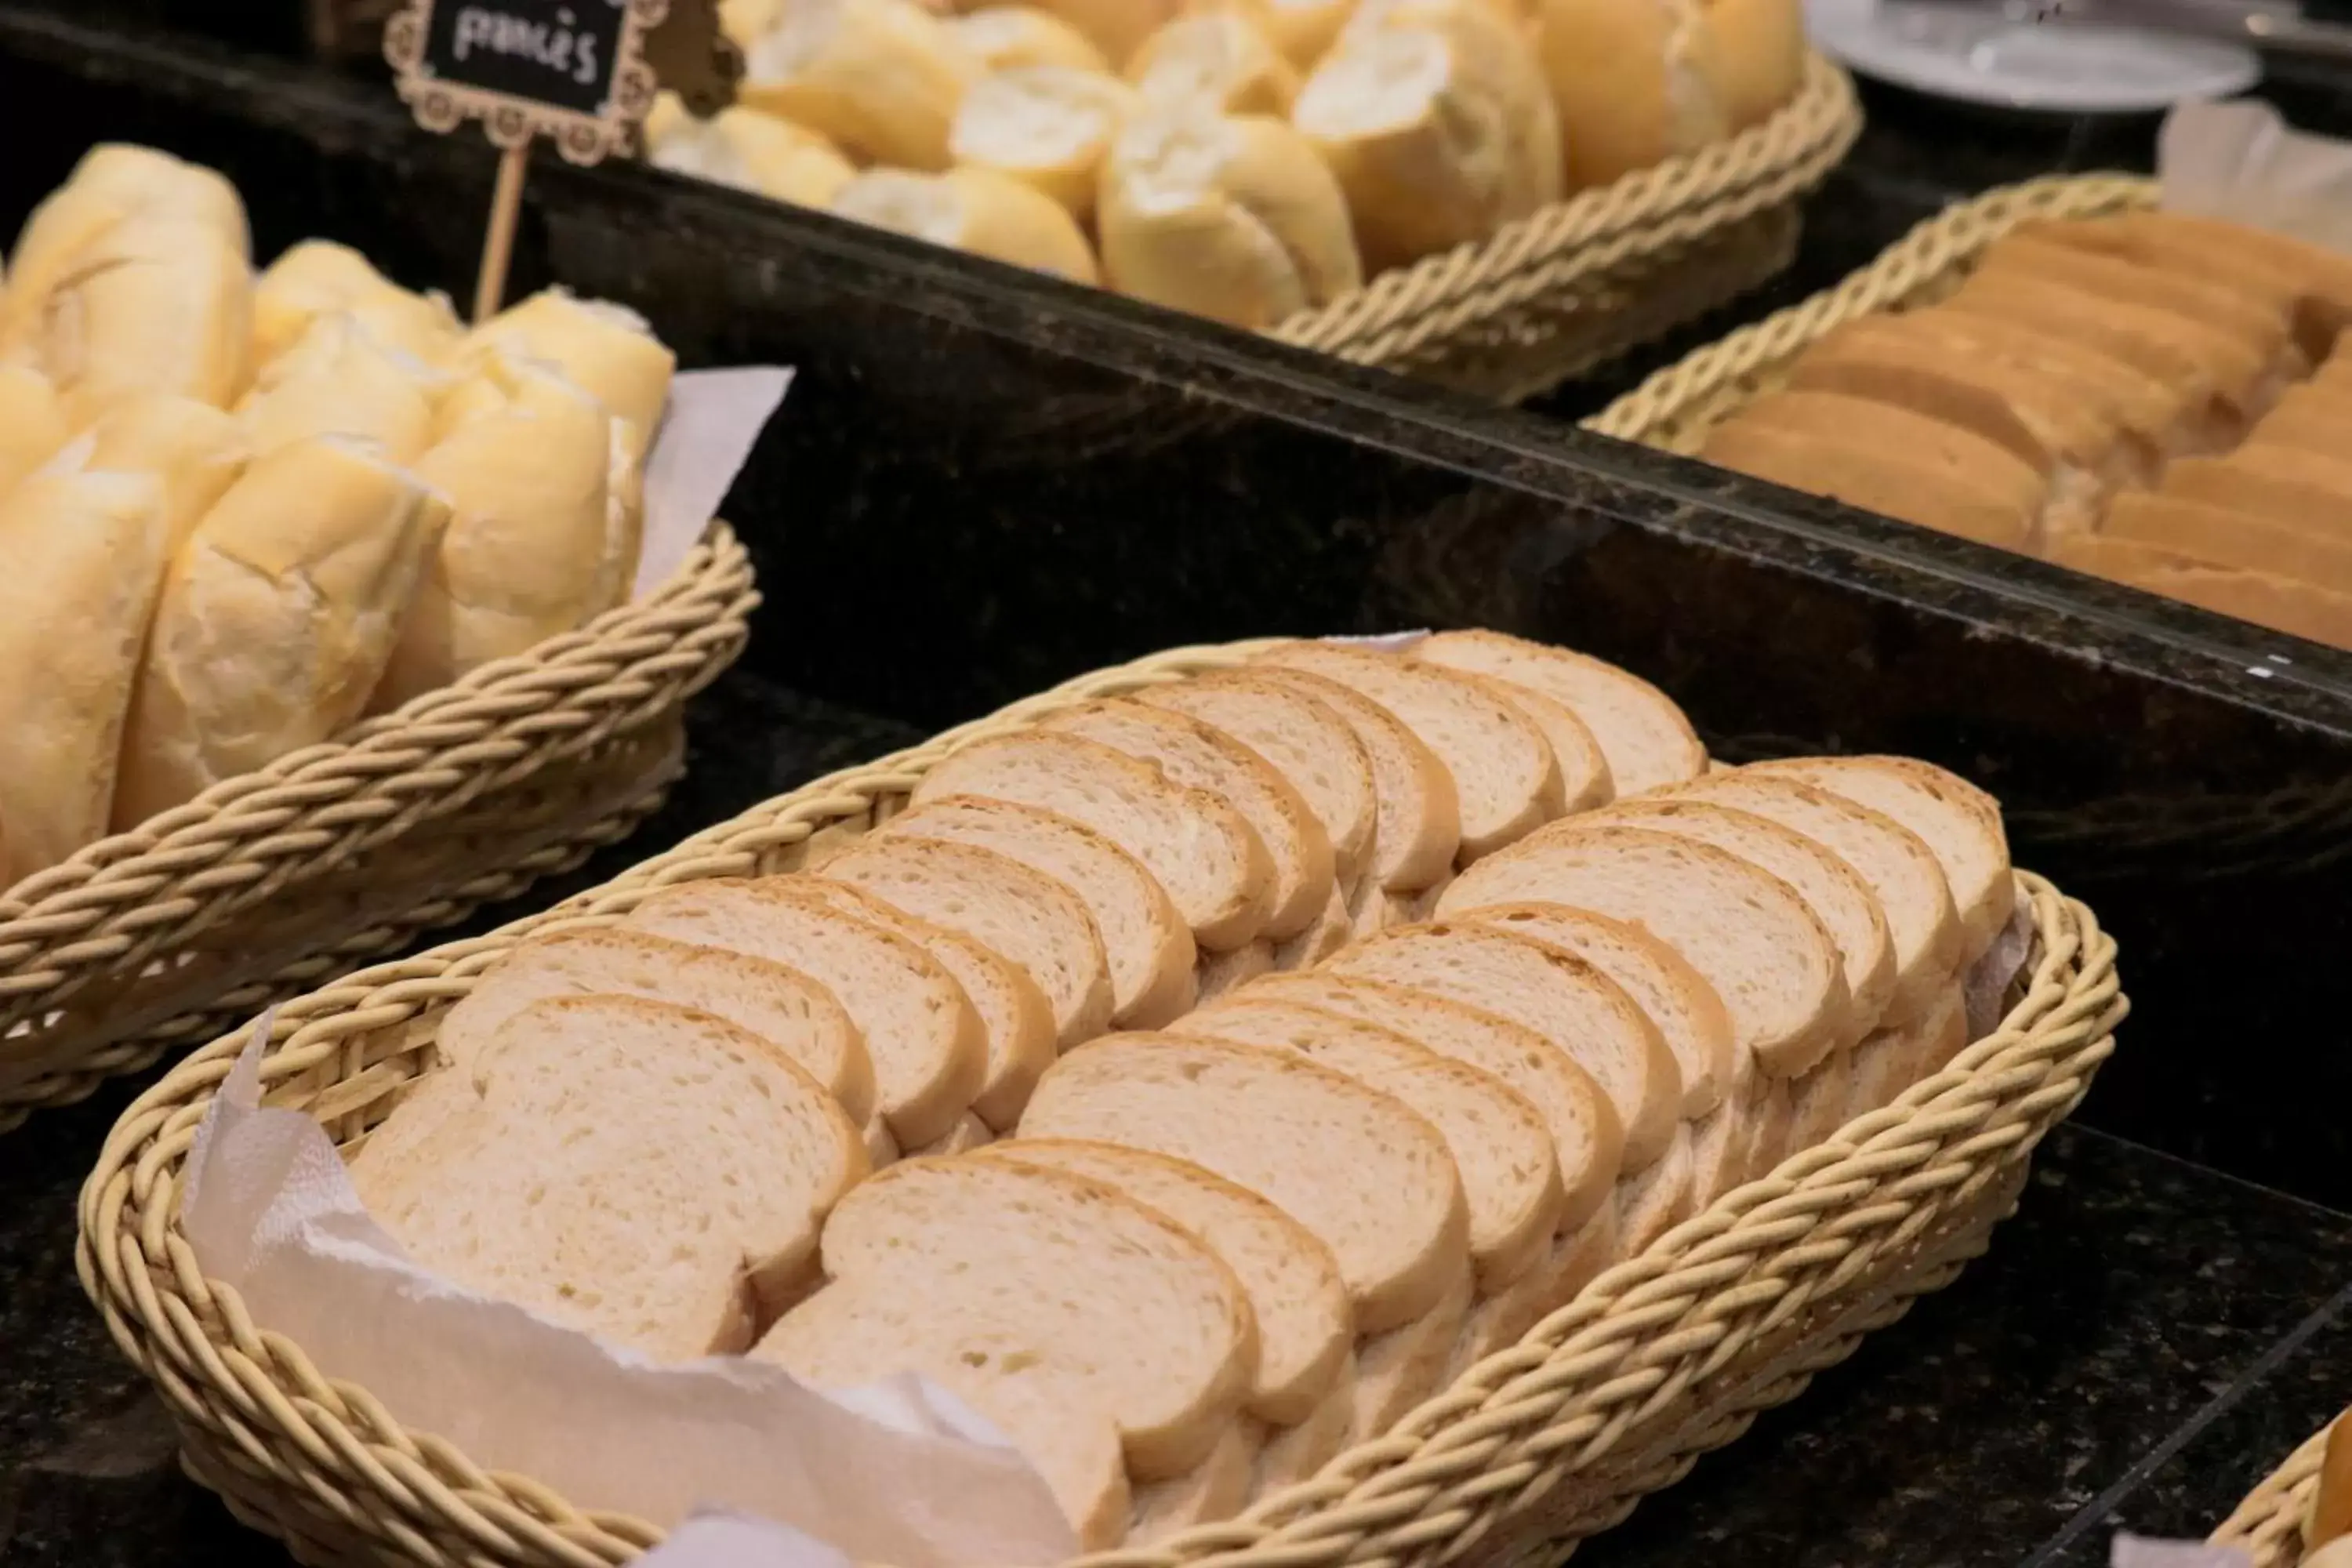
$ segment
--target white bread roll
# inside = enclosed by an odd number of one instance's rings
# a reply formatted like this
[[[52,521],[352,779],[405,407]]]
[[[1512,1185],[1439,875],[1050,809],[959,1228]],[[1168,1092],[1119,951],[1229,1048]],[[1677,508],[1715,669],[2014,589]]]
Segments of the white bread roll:
[[[326,739],[359,717],[392,652],[397,628],[448,515],[418,476],[395,467],[358,441],[327,436],[289,446],[253,462],[198,523],[165,575],[124,734],[113,820],[121,828],[195,797],[216,782],[260,768],[285,753]]]
[[[1712,37],[1701,57],[1730,130],[1736,132],[1761,122],[1795,96],[1801,83],[1807,48],[1801,0],[1703,0],[1703,24]]]
[[[1217,9],[1178,18],[1153,34],[1129,62],[1126,73],[1147,103],[1155,107],[1202,103],[1226,113],[1288,114],[1300,85],[1297,71],[1266,35],[1245,13]]]
[[[835,198],[832,210],[838,216],[940,245],[1090,284],[1099,280],[1095,257],[1082,231],[1066,209],[1039,191],[1007,176],[982,169],[954,169],[940,175],[877,168],[862,174]]]
[[[935,171],[949,165],[948,132],[962,98],[980,72],[940,20],[907,0],[793,0],[765,34],[750,45],[738,100],[748,108],[767,110],[821,132],[861,160]]]
[[[627,426],[626,437],[633,458],[641,462],[657,435],[676,368],[676,355],[655,337],[645,319],[625,307],[606,301],[583,300],[559,288],[545,289],[517,303],[473,331],[465,345],[470,354],[499,349],[548,362]]]
[[[1522,184],[1511,194],[1516,207],[1528,210],[1559,199],[1563,179],[1558,112],[1542,73],[1530,50],[1528,25],[1517,0],[1361,0],[1340,41],[1345,44],[1350,33],[1383,28],[1434,28],[1448,35],[1478,77],[1501,97],[1508,116],[1514,175]]]
[[[53,384],[44,374],[30,365],[0,364],[0,494],[5,493],[61,447],[72,433],[65,410]]]
[[[256,279],[253,303],[253,363],[262,368],[299,342],[317,317],[337,313],[357,317],[380,342],[432,364],[453,350],[462,331],[445,296],[415,294],[384,279],[357,250],[331,241],[312,238],[289,247]]]
[[[690,114],[675,93],[660,92],[643,127],[649,161],[659,167],[797,205],[822,208],[855,175],[854,166],[828,140],[815,132],[760,110],[730,106],[707,121]]]
[[[1042,6],[1089,38],[1115,68],[1123,68],[1145,39],[1179,12],[1181,0],[1037,0]]]
[[[77,424],[87,424],[124,398],[152,391],[171,392],[224,407],[243,390],[248,372],[252,285],[244,258],[209,225],[185,218],[140,216],[113,225],[77,253],[75,267],[51,289],[27,345],[32,360],[48,374]]]
[[[1045,195],[1083,222],[1094,211],[1098,174],[1120,130],[1139,106],[1136,91],[1116,77],[1055,67],[1022,67],[994,73],[977,82],[965,96],[950,132],[950,151],[957,164],[1002,174]]]
[[[374,442],[392,463],[408,463],[424,450],[433,437],[435,395],[443,380],[421,361],[383,343],[354,317],[339,313],[316,317],[297,344],[263,367],[236,411],[257,456],[317,435],[341,435]]]
[[[0,816],[7,822],[7,863],[0,868],[0,885],[53,866],[104,834],[115,789],[116,762],[134,676],[165,563],[161,487],[151,476],[81,471],[37,475],[0,501],[0,554],[10,563],[0,578],[0,666],[14,673],[0,689]]]
[[[1265,117],[1180,112],[1145,116],[1122,134],[1104,169],[1098,221],[1107,278],[1113,288],[1142,299],[1250,328],[1268,328],[1297,310],[1318,306],[1360,284],[1362,273],[1341,188],[1308,142],[1279,121]]]
[[[1194,0],[1193,10],[1234,9],[1248,16],[1282,54],[1301,72],[1309,71],[1337,39],[1352,11],[1355,0]]]
[[[1697,0],[1535,0],[1537,54],[1559,113],[1567,187],[1596,186],[1720,139],[1730,130],[1729,115],[1714,85],[1725,77],[1712,56],[1714,46]]]
[[[1100,50],[1082,33],[1050,12],[1030,5],[993,5],[970,15],[950,18],[946,25],[959,44],[985,69],[992,71],[1024,66],[1052,66],[1106,73],[1111,68]]]
[[[91,447],[87,468],[152,474],[162,484],[167,562],[176,558],[192,531],[242,472],[252,451],[244,428],[232,415],[188,398],[158,392],[122,402],[90,428]]]
[[[421,479],[446,496],[452,510],[448,527],[415,595],[372,708],[381,712],[445,685],[484,662],[522,652],[546,638],[573,629],[596,610],[608,538],[609,426],[604,407],[569,380],[521,356],[498,356],[480,370],[506,396],[502,406],[476,415],[447,433],[415,464]]]

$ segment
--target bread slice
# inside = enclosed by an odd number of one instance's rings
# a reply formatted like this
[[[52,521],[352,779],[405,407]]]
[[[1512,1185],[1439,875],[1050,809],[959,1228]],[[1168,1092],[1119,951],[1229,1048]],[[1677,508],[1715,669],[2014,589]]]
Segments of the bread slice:
[[[1259,665],[1252,671],[1318,701],[1339,715],[1361,745],[1370,765],[1375,794],[1375,837],[1368,879],[1381,890],[1412,891],[1432,885],[1450,871],[1459,850],[1461,833],[1460,805],[1453,777],[1426,743],[1393,713],[1347,685],[1314,672],[1290,667]]]
[[[1571,708],[1533,689],[1489,679],[1490,688],[1534,723],[1550,749],[1562,780],[1562,814],[1582,812],[1613,799],[1617,790],[1604,753],[1593,733]]]
[[[2224,565],[2273,573],[2307,582],[2338,594],[2352,593],[2352,533],[2328,534],[2303,525],[2301,517],[2284,524],[2237,502],[2208,503],[2172,496],[2136,492],[2117,496],[2103,524],[2105,534]]]
[[[1135,692],[1133,700],[1179,712],[1216,727],[1262,756],[1297,789],[1315,813],[1332,848],[1335,879],[1344,887],[1352,887],[1363,872],[1372,847],[1377,808],[1371,763],[1362,742],[1329,704],[1250,669],[1215,671]]]
[[[1339,888],[1335,885],[1320,917],[1305,931],[1274,948],[1272,968],[1279,973],[1306,969],[1323,961],[1347,943],[1352,934],[1352,917]]]
[[[2166,596],[2285,634],[2339,647],[2352,647],[2352,596],[2275,573],[2224,565],[2133,540],[2095,534],[2056,541],[2048,557],[2056,563]]]
[[[1893,994],[1895,973],[1892,944],[1885,914],[1870,889],[1850,865],[1813,839],[1760,816],[1708,802],[1661,799],[1624,803],[1594,816],[1594,821],[1617,823],[1709,844],[1748,861],[1787,884],[1811,908],[1840,950],[1850,1007],[1840,1046],[1852,1045],[1874,1027]]]
[[[1408,1103],[1444,1134],[1461,1176],[1468,1209],[1470,1247],[1481,1291],[1492,1294],[1525,1274],[1538,1260],[1558,1222],[1564,1194],[1549,1127],[1534,1105],[1496,1076],[1443,1056],[1392,1029],[1299,1003],[1254,996],[1244,992],[1196,1013],[1175,1026],[1175,1032],[1296,1053]]]
[[[2240,361],[2223,339],[2217,360],[2185,342],[2177,319],[2147,308],[2101,300],[2046,281],[2010,273],[1975,277],[1939,306],[1942,310],[1990,317],[2118,359],[2165,385],[2190,412],[2180,434],[2194,447],[2227,446],[2243,427],[2239,401],[2252,387],[2235,384],[2238,375],[2253,376],[2258,368]]]
[[[1187,1011],[1193,1004],[1192,971],[1197,953],[1190,931],[1164,889],[1139,861],[1112,841],[1072,818],[1036,807],[972,796],[947,796],[891,817],[876,830],[877,836],[901,834],[973,844],[1004,854],[1064,883],[1086,904],[1103,942],[1110,974],[1114,1024],[1149,1027]]]
[[[1644,1171],[1625,1180],[1619,1195],[1620,1256],[1634,1258],[1698,1209],[1694,1144],[1686,1129],[1679,1129],[1665,1155]]]
[[[1260,938],[1278,942],[1305,930],[1321,913],[1334,884],[1333,856],[1328,837],[1303,796],[1263,757],[1216,727],[1177,712],[1115,698],[1047,714],[1039,723],[1046,731],[1080,735],[1157,765],[1175,783],[1224,799],[1242,814],[1265,847],[1272,862],[1274,887]]]
[[[2210,388],[2183,387],[2165,381],[2135,363],[2091,342],[2073,341],[1988,312],[1940,308],[1906,311],[1896,319],[1905,335],[1944,353],[2005,366],[2034,378],[2110,416],[2153,454],[2171,454],[2194,444],[2205,412],[2198,400],[2210,398]]]
[[[1347,1280],[1360,1335],[1411,1322],[1435,1304],[1467,1259],[1467,1215],[1459,1175],[1442,1136],[1424,1118],[1392,1099],[1319,1066],[1264,1049],[1154,1034],[1112,1036],[1063,1059],[1045,1076],[1021,1126],[1024,1137],[1091,1138],[1190,1160],[1270,1200],[1328,1246]]]
[[[940,1331],[1002,1337],[1008,1353],[1027,1353],[1076,1374],[1103,1400],[1118,1427],[1131,1476],[1150,1480],[1181,1475],[1204,1459],[1234,1415],[1255,1376],[1257,1335],[1245,1294],[1234,1275],[1193,1232],[1111,1187],[1068,1171],[1007,1161],[961,1158],[905,1161],[866,1181],[843,1202],[825,1226],[822,1258],[827,1279],[863,1289],[866,1334],[911,1338]]]
[[[873,1065],[878,1110],[901,1148],[918,1147],[945,1134],[970,1105],[985,1080],[987,1043],[982,1021],[951,973],[920,946],[894,932],[847,916],[786,879],[709,880],[667,889],[650,895],[624,922],[626,929],[750,954],[800,968],[832,991],[861,1030]]]
[[[2245,446],[2225,458],[2184,458],[2166,466],[2160,493],[2187,500],[2242,509],[2274,523],[2335,541],[2352,532],[2352,463],[2340,455],[2331,456],[2257,443]]]
[[[2039,486],[2019,486],[2013,458],[1985,443],[2001,459],[1979,469],[1930,447],[1875,444],[1842,438],[1829,430],[1797,431],[1735,418],[1711,431],[1698,454],[1704,460],[1805,493],[1822,496],[1935,531],[2011,550],[2025,550],[2035,536],[2046,491]]]
[[[1530,901],[1564,903],[1639,925],[1675,950],[1713,986],[1731,1016],[1736,1041],[1768,1076],[1791,1077],[1811,1067],[1832,1049],[1850,1008],[1836,944],[1809,907],[1780,879],[1714,847],[1643,829],[1567,820],[1549,826],[1511,851],[1464,872],[1439,902],[1442,918],[1472,918],[1480,908]]]
[[[1310,1231],[1266,1199],[1189,1161],[1111,1143],[1025,1137],[992,1146],[982,1158],[1071,1171],[1116,1189],[1195,1233],[1234,1272],[1247,1297],[1257,1326],[1259,1354],[1246,1405],[1253,1415],[1277,1426],[1307,1420],[1339,1383],[1354,1342],[1353,1318],[1345,1284],[1334,1256]]]
[[[1356,647],[1303,640],[1285,643],[1256,657],[1259,663],[1323,675],[1387,709],[1426,744],[1452,778],[1460,813],[1461,838],[1458,858],[1466,864],[1520,837],[1563,810],[1565,796],[1559,766],[1539,728],[1495,688],[1479,678]]]
[[[1196,1006],[1210,1003],[1255,978],[1273,972],[1277,959],[1275,945],[1262,938],[1230,952],[1205,955],[1195,967]]]
[[[1512,1289],[1475,1305],[1457,1341],[1442,1385],[1450,1386],[1477,1362],[1519,1342],[1541,1320],[1568,1304],[1601,1271],[1620,1260],[1618,1203],[1614,1194],[1580,1226],[1563,1229],[1555,1236],[1543,1264]]]
[[[1266,977],[1240,993],[1235,1001],[1278,1000],[1387,1027],[1444,1056],[1497,1078],[1534,1107],[1544,1121],[1562,1181],[1561,1230],[1581,1226],[1608,1199],[1622,1163],[1623,1132],[1612,1103],[1590,1073],[1533,1028],[1481,1007],[1389,982],[1327,970]]]
[[[1412,646],[1410,656],[1418,660],[1485,676],[1540,693],[1570,709],[1583,721],[1604,755],[1618,796],[1630,795],[1698,776],[1707,763],[1705,748],[1678,706],[1654,685],[1615,666],[1578,653],[1489,630],[1439,632]]]
[[[2173,221],[2179,215],[2149,212],[2103,218],[2037,223],[2021,228],[2039,239],[2139,262],[2149,267],[2225,289],[2245,300],[2279,312],[2294,325],[2297,339],[2314,358],[2324,353],[2342,325],[2342,312],[2325,309],[2319,292],[2308,285],[2314,273],[2303,267],[2287,265],[2242,237],[2253,232],[2242,226],[2208,220],[2185,219],[2188,227]],[[2352,268],[2335,268],[2351,280]]]
[[[1125,1544],[1130,1548],[1148,1544],[1197,1524],[1225,1519],[1239,1511],[1246,1504],[1268,1430],[1261,1423],[1244,1418],[1229,1425],[1207,1458],[1187,1473],[1135,1489]]]
[[[1609,1096],[1624,1132],[1622,1171],[1639,1171],[1663,1153],[1679,1120],[1682,1094],[1679,1068],[1658,1029],[1622,989],[1593,965],[1562,950],[1497,930],[1441,922],[1393,929],[1342,952],[1327,965],[1338,973],[1382,980],[1488,1009],[1533,1029],[1584,1068]]]
[[[709,1013],[751,1032],[789,1055],[835,1098],[853,1122],[864,1124],[875,1112],[875,1078],[861,1032],[832,992],[807,974],[784,964],[738,952],[691,945],[631,930],[607,928],[561,931],[519,944],[476,977],[472,989],[443,1016],[436,1037],[439,1053],[457,1073],[470,1076],[483,1051],[505,1021],[530,1004],[548,997],[591,994],[636,995]]]
[[[996,1138],[995,1131],[974,1112],[966,1112],[945,1134],[927,1144],[905,1151],[902,1157],[907,1159],[935,1158],[969,1152],[992,1145]]]
[[[962,933],[1013,962],[1034,981],[1051,1006],[1055,1040],[1066,1050],[1108,1029],[1112,1012],[1111,983],[1103,940],[1085,902],[1063,881],[999,851],[966,843],[908,837],[872,837],[828,861],[821,876],[826,880],[851,886],[919,919]],[[1046,1054],[1031,1048],[1019,1062],[992,1060],[988,1093],[997,1093],[1008,1075],[1033,1080]]]
[[[362,1149],[350,1172],[362,1203],[416,1263],[451,1280],[668,1363],[744,1348],[755,1302],[785,1299],[807,1278],[824,1216],[866,1170],[862,1142],[835,1100],[782,1050],[720,1018],[644,998],[590,994],[535,1001],[509,1016],[478,1054],[470,1096],[406,1152],[390,1140]]]
[[[1713,987],[1674,949],[1637,926],[1588,910],[1558,904],[1519,903],[1481,909],[1466,922],[1531,939],[1572,953],[1594,966],[1623,990],[1657,1027],[1680,1068],[1683,1096],[1679,1115],[1687,1121],[1704,1117],[1723,1100],[1732,1069],[1734,1044],[1729,1015]]]
[[[1979,260],[1979,271],[1996,271],[2008,268],[2102,299],[2147,307],[2228,337],[2273,375],[2284,372],[2291,322],[2285,310],[2252,300],[2241,292],[2183,273],[2061,244],[2032,229],[2012,231],[1995,244]]]
[[[1252,1491],[1252,1500],[1312,1476],[1347,1446],[1355,1420],[1358,1378],[1353,1351],[1343,1359],[1330,1390],[1304,1420],[1289,1427],[1269,1430],[1255,1468]]]
[[[2011,917],[2016,897],[2006,836],[1999,804],[1992,796],[1948,770],[1912,758],[1865,755],[1786,759],[1755,765],[1759,773],[1793,777],[1885,814],[1926,840],[1944,871],[1964,933],[1958,969],[1975,963]]]
[[[1162,885],[1202,946],[1222,952],[1255,938],[1271,907],[1274,872],[1265,847],[1235,807],[1217,797],[1176,784],[1157,766],[1080,736],[1024,732],[990,737],[961,747],[934,766],[912,794],[917,806],[950,795],[976,795],[1031,805],[1066,816],[1108,838],[1143,864]]]
[[[1349,1443],[1366,1442],[1382,1435],[1402,1416],[1440,1390],[1454,1348],[1477,1297],[1473,1269],[1461,1267],[1441,1298],[1414,1321],[1363,1340],[1358,1344],[1355,1411]]]

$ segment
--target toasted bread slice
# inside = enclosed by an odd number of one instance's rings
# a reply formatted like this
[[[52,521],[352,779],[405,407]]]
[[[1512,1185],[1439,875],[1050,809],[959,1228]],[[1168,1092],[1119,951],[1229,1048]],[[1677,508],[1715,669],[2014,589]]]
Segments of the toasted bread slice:
[[[2339,461],[2344,452],[2343,433],[2352,414],[2352,389],[2322,383],[2308,383],[2290,387],[2255,423],[2245,437],[2248,447],[2284,447],[2310,452]]]
[[[2007,470],[1997,464],[1990,478],[1964,470],[1926,473],[1913,454],[1895,448],[1858,445],[1822,432],[1800,432],[1735,419],[1712,430],[1698,455],[1709,462],[1794,489],[1828,498],[1921,527],[2011,550],[2026,549],[2040,528],[2043,493],[2020,493],[1997,477]],[[2000,453],[2002,465],[2015,461]]]
[[[2211,391],[2170,384],[2124,357],[2089,342],[2067,339],[2028,325],[1975,310],[1932,308],[1880,319],[1899,324],[1903,334],[1946,353],[2011,367],[2105,412],[2155,454],[2170,454],[2195,437]]]
[[[2260,371],[2239,359],[2224,338],[2216,353],[2200,352],[2209,345],[2164,312],[2096,299],[2042,279],[2006,272],[1974,276],[1938,307],[1939,310],[1984,316],[2119,359],[2159,383],[2181,401],[2186,413],[2178,438],[2179,447],[2210,449],[2231,444],[2243,430],[2242,402]]]
[[[2276,525],[2336,538],[2352,536],[2352,460],[2251,443],[2225,458],[2182,458],[2167,466],[2160,488],[2161,494],[2190,501],[2243,510]]]
[[[1370,764],[1375,793],[1375,837],[1367,881],[1379,890],[1411,891],[1433,885],[1450,871],[1459,850],[1462,830],[1459,799],[1452,776],[1429,746],[1392,712],[1343,683],[1307,670],[1283,666],[1254,666],[1252,672],[1318,701],[1339,715],[1356,736]]]
[[[1488,630],[1439,632],[1414,645],[1410,653],[1418,660],[1478,674],[1547,696],[1574,711],[1590,731],[1604,755],[1617,795],[1630,795],[1700,775],[1706,765],[1706,749],[1678,706],[1659,689],[1617,666],[1571,651]]]
[[[2179,258],[2194,254],[2199,269],[2206,276],[2234,276],[2242,281],[2256,271],[2293,281],[2307,332],[2321,343],[2333,343],[2346,324],[2352,324],[2352,264],[2337,252],[2262,228],[2174,212],[2146,211],[2125,215],[2114,222],[2142,242]]]
[[[2130,541],[2216,564],[2272,573],[2305,581],[2336,593],[2352,593],[2352,531],[2336,538],[2316,531],[2273,522],[2246,508],[2137,492],[2117,497],[2107,516],[2104,531],[2111,538]]]
[[[2103,299],[2141,304],[2226,334],[2273,374],[2284,369],[2290,342],[2289,311],[2249,299],[2243,292],[2176,270],[2149,266],[2131,258],[2107,256],[2056,242],[2043,234],[2029,229],[2012,232],[1995,244],[1980,259],[1979,271],[2011,267]]]
[[[2217,247],[2164,227],[2149,227],[2134,223],[2135,214],[2105,218],[2041,221],[2021,225],[2011,233],[2041,242],[2131,262],[2162,273],[2222,289],[2244,304],[2288,324],[2305,358],[2317,359],[2333,338],[2333,331],[2315,334],[2315,324],[2303,310],[2303,289],[2286,274],[2241,248],[2224,257]]]
[[[2116,335],[2107,340],[2119,351],[2127,339],[2161,349],[2186,361],[2241,420],[2252,415],[2274,389],[2278,368],[2256,348],[2226,328],[2171,309],[2098,291],[1996,250],[1986,258],[1950,302],[1964,307],[1976,300],[1992,300],[1999,312],[2042,327],[2060,315],[2088,317],[2113,325]]]

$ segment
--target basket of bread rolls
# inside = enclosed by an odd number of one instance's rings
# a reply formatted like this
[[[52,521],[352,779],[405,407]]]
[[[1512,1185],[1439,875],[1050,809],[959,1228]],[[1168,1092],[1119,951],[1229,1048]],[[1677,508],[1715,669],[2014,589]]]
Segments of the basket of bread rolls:
[[[1280,639],[1178,650],[1087,676],[924,744],[781,796],[536,918],[354,975],[194,1055],[124,1114],[81,1196],[80,1275],[123,1351],[157,1381],[194,1475],[310,1562],[619,1562],[677,1522],[541,1484],[509,1433],[495,1468],[436,1436],[470,1420],[323,1373],[189,1247],[190,1130],[219,1110],[229,1070],[297,1122],[410,1264],[650,1366],[740,1359],[830,1389],[916,1372],[969,1403],[1034,1467],[1079,1550],[1098,1564],[1499,1562],[1606,1527],[1959,1270],[2012,1205],[2036,1142],[2083,1095],[2124,1013],[2110,942],[2087,909],[2010,862],[1999,804],[1951,772],[1898,756],[1798,757],[1720,768],[1665,693],[1605,661],[1490,631],[1369,642]],[[616,1246],[598,1215],[639,1215],[657,1180],[661,1218]],[[599,1447],[604,1477],[660,1465],[653,1453]]]
[[[628,312],[551,291],[467,332],[441,300],[400,289],[347,247],[309,240],[255,271],[238,193],[217,174],[142,147],[96,147],[23,226],[0,299],[0,1129],[293,993],[578,859],[649,811],[679,765],[680,705],[740,651],[751,596],[745,553],[719,526],[658,586],[637,595],[642,463],[667,402],[673,356]]]
[[[2252,1491],[2210,1538],[2213,1544],[2237,1547],[2247,1554],[2253,1568],[2339,1568],[2352,1561],[2352,1412],[2347,1413],[2305,1441]]]
[[[913,0],[730,0],[723,19],[748,62],[736,106],[702,121],[666,96],[646,128],[649,157],[669,168],[1276,336],[1291,342],[1508,397],[1526,395],[1719,302],[1783,265],[1794,233],[1793,199],[1826,174],[1859,129],[1851,83],[1805,47],[1797,0],[985,0],[929,7]]]
[[[2352,256],[2241,224],[2158,209],[2156,184],[2123,176],[2051,179],[1992,192],[1931,219],[1843,285],[1736,333],[1660,373],[1589,423],[1592,429],[1660,447],[2339,647],[2352,647],[2352,473],[2341,436],[2352,409],[2352,354],[2336,346],[2352,310]]]

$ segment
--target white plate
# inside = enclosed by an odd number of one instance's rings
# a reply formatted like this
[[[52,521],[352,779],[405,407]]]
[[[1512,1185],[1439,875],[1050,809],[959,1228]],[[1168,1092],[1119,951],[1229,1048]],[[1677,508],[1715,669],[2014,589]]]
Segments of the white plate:
[[[2260,79],[2260,63],[2252,51],[2236,44],[2117,27],[2034,23],[2030,8],[2006,11],[1990,1],[1980,9],[1931,0],[1806,0],[1807,23],[1817,46],[1859,73],[1924,92],[1977,103],[2069,113],[2158,111],[2182,100],[2222,97],[2245,90]]]

